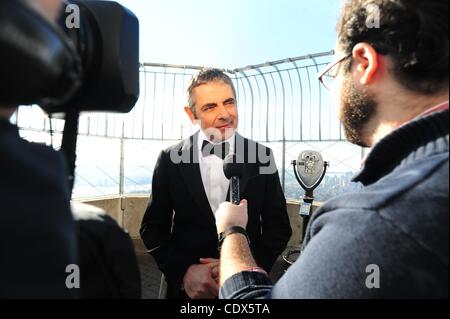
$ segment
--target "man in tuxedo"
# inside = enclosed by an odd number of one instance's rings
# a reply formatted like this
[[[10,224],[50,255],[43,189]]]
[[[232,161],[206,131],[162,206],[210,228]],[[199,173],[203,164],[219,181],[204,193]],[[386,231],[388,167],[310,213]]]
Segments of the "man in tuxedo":
[[[279,255],[283,252],[291,235],[291,231],[285,199],[271,150],[236,133],[238,125],[238,114],[235,88],[230,78],[220,70],[212,69],[204,69],[194,77],[188,90],[189,96],[189,106],[184,109],[192,122],[201,126],[201,130],[190,138],[162,152],[156,165],[153,178],[152,199],[143,219],[141,230],[141,236],[150,253],[156,260],[167,281],[167,298],[178,298],[207,299],[217,298],[219,290],[217,282],[219,262],[218,238],[215,223],[215,213],[222,202],[229,199],[229,189],[230,183],[223,171],[224,156],[232,152],[245,161],[245,172],[240,181],[240,197],[249,201],[249,221],[247,229],[251,243],[251,247],[259,266],[269,272]]]

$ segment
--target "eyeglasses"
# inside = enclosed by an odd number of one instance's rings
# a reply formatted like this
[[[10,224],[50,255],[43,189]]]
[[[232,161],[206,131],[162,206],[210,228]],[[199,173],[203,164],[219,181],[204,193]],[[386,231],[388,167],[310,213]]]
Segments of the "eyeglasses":
[[[318,77],[320,82],[322,83],[327,90],[331,90],[332,85],[334,80],[337,76],[339,72],[339,68],[338,65],[345,60],[351,57],[352,55],[353,54],[348,54],[335,62],[330,64],[320,73]]]

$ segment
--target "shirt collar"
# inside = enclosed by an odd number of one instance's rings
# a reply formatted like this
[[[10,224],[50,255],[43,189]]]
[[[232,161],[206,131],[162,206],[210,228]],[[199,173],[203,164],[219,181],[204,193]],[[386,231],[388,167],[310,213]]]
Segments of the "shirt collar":
[[[398,166],[402,165],[443,152],[448,152],[448,107],[442,111],[434,111],[430,115],[421,117],[404,125],[387,136],[375,145],[367,158],[361,171],[352,180],[367,185],[372,184],[391,172]]]
[[[449,101],[447,101],[443,103],[433,107],[429,109],[420,115],[418,116],[420,117],[424,117],[432,114],[438,112],[446,110],[450,109],[449,108]]]
[[[420,119],[442,111],[449,110],[449,101],[446,102],[430,108],[416,117],[409,121],[403,124],[398,128],[401,128],[408,125],[413,122],[415,122]]]
[[[411,121],[404,124],[402,127],[407,125],[412,122],[416,121],[421,118],[426,117],[435,113],[440,112],[447,110],[449,110],[449,101],[444,102],[436,106],[432,107],[421,114]],[[370,154],[369,154],[362,160],[361,167],[364,168],[365,163]]]
[[[233,152],[235,144],[236,134],[236,132],[228,139],[219,143],[214,143],[210,141],[206,135],[203,130],[200,130],[198,137],[198,147],[200,151],[202,150],[203,142],[204,141],[208,141],[208,142],[216,145],[221,144],[228,142],[230,145],[230,151]]]

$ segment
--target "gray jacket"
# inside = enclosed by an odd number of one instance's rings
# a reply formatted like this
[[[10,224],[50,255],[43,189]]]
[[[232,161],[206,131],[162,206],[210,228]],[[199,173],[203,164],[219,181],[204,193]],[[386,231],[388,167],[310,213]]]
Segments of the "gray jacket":
[[[375,146],[365,164],[364,168],[354,181],[363,183],[364,188],[360,191],[332,199],[314,214],[308,228],[301,257],[289,270],[285,276],[273,287],[266,277],[257,273],[240,273],[229,279],[221,289],[221,298],[273,298],[278,299],[309,298],[448,298],[449,263],[449,113],[448,109],[414,121],[398,129]]]

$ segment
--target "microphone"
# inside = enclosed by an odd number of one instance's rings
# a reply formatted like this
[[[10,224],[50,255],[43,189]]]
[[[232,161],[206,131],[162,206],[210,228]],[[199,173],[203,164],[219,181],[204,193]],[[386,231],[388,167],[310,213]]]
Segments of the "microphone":
[[[243,160],[235,154],[230,154],[225,158],[223,166],[224,172],[227,179],[231,180],[231,199],[233,204],[238,205],[240,204],[240,188],[239,183],[240,179],[243,175],[245,170],[245,165]]]

